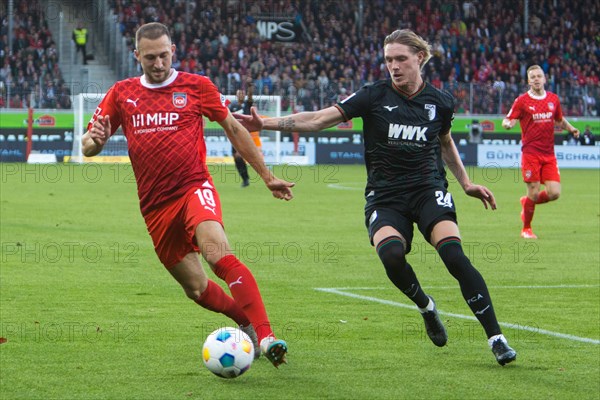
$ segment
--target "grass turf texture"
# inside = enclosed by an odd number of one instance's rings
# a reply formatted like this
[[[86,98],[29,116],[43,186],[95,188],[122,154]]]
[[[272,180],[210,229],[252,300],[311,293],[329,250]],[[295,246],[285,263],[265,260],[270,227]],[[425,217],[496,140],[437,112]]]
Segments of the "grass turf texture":
[[[428,341],[417,310],[395,306],[409,301],[393,287],[368,240],[363,220],[364,166],[276,167],[277,175],[297,182],[293,202],[276,201],[255,176],[249,188],[242,189],[234,166],[210,167],[221,198],[228,237],[238,256],[252,269],[260,286],[275,332],[290,344],[289,364],[277,370],[261,357],[246,374],[235,380],[218,379],[202,366],[201,347],[206,336],[217,327],[233,325],[226,318],[198,307],[186,298],[180,288],[158,262],[138,208],[135,186],[129,165],[33,165],[1,164],[0,336],[7,340],[0,347],[0,399],[97,399],[356,398],[475,398],[582,399],[599,398],[600,346],[599,232],[600,200],[598,170],[562,170],[563,192],[560,200],[537,208],[533,226],[539,241],[520,240],[519,197],[526,191],[517,170],[468,169],[474,180],[493,189],[499,205],[498,211],[486,211],[478,200],[465,196],[455,182],[451,181],[466,253],[488,282],[499,321],[516,325],[503,331],[519,354],[516,362],[500,368],[489,349],[482,328],[474,321],[457,317],[471,315],[456,284],[435,253],[416,232],[413,251],[408,257],[427,292],[434,296],[442,313],[449,332],[449,344],[440,350]],[[545,334],[543,330],[592,339],[593,343]],[[342,292],[363,297],[351,298],[315,288],[343,288]]]

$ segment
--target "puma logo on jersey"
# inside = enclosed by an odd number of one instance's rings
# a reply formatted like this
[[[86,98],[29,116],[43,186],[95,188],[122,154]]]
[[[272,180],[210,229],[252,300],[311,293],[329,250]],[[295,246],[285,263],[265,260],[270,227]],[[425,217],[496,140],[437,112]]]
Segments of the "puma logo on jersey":
[[[216,214],[215,207],[210,207],[206,205],[205,204],[204,208],[209,211],[213,213],[215,216]]]
[[[239,277],[236,281],[232,282],[228,285],[230,288],[235,285],[238,284],[242,284],[242,276],[239,276]]]
[[[138,98],[134,99],[136,100],[132,100],[128,98],[126,101],[127,103],[131,103],[135,106],[133,107],[137,107],[137,101],[140,99]]]
[[[388,138],[393,139],[399,139],[419,141],[427,141],[425,134],[429,127],[423,127],[395,124],[389,124]]]
[[[529,106],[529,109],[533,111],[535,111],[535,106]]]
[[[397,106],[383,106],[383,108],[384,108],[391,112],[393,110],[399,107]]]

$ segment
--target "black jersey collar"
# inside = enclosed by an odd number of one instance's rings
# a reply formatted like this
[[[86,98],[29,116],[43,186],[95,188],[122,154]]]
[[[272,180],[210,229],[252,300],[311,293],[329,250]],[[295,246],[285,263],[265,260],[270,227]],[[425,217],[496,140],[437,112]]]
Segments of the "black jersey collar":
[[[422,83],[416,92],[411,95],[410,95],[396,86],[392,80],[390,80],[392,86],[394,90],[402,96],[408,99],[411,99],[417,96],[424,90],[425,86],[425,82],[423,79]]]

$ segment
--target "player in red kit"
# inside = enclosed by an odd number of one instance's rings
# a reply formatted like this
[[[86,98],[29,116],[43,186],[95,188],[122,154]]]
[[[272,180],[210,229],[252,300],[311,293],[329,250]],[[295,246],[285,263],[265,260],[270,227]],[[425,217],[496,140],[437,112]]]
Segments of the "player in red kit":
[[[224,314],[234,320],[253,339],[256,355],[262,353],[277,367],[286,361],[287,344],[274,336],[257,284],[251,272],[232,252],[224,231],[219,197],[207,168],[202,116],[219,123],[234,146],[256,171],[277,199],[291,200],[293,183],[276,178],[266,166],[248,131],[232,116],[225,104],[225,99],[210,80],[203,76],[176,71],[171,68],[171,59],[175,49],[166,26],[159,23],[149,23],[140,27],[136,33],[136,46],[135,55],[145,73],[141,76],[120,81],[111,87],[97,108],[82,139],[84,155],[91,156],[99,154],[110,137],[120,125],[127,139],[129,154],[137,184],[141,211],[159,259],[181,286],[188,297],[204,308]],[[217,284],[209,279],[197,254],[200,253],[218,277],[224,280],[230,288],[231,297]]]
[[[538,239],[532,231],[531,226],[536,204],[541,204],[558,199],[561,192],[560,175],[554,150],[554,129],[555,125],[572,133],[575,137],[579,137],[579,130],[572,126],[563,116],[562,110],[558,96],[545,90],[546,79],[542,68],[536,64],[528,68],[527,73],[530,90],[517,98],[502,124],[504,128],[511,129],[519,119],[522,133],[522,155],[521,166],[523,178],[527,186],[527,195],[520,198],[522,208],[521,215],[523,226],[520,236],[527,239]],[[545,190],[540,190],[541,184],[545,184]]]

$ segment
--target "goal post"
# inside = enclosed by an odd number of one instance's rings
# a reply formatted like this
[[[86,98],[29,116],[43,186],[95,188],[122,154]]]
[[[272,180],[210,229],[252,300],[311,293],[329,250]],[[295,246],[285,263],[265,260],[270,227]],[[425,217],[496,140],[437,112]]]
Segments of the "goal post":
[[[87,124],[91,118],[85,119],[86,116],[92,108],[92,114],[104,95],[96,93],[81,93],[73,97],[75,98],[72,102],[74,110],[74,124],[73,145],[70,159],[69,161],[77,163],[84,163],[84,156],[82,150],[82,137],[86,130]]]
[[[222,127],[216,122],[206,121],[204,133],[207,144],[207,162],[211,156],[210,148],[219,153],[230,153],[231,146]],[[281,145],[282,137],[280,131],[272,131],[264,130],[260,132],[260,137],[266,162],[272,164],[281,164]],[[253,95],[253,107],[256,107],[258,114],[264,117],[280,117],[282,112],[281,100],[281,96],[269,95]],[[231,103],[237,103],[237,96],[233,95],[225,95],[225,98]],[[223,143],[227,143],[227,148],[223,148]],[[243,111],[239,110],[234,113],[240,113]]]
[[[74,96],[73,100],[74,112],[74,130],[72,152],[69,161],[77,163],[94,162],[129,162],[126,139],[120,127],[108,141],[100,154],[92,158],[85,157],[82,152],[81,139],[87,128],[88,123],[92,117],[98,105],[104,97],[104,93],[82,93]],[[204,118],[204,135],[207,148],[207,162],[223,162],[223,160],[231,160],[231,145],[222,127],[217,122],[212,122]],[[275,164],[281,163],[282,143],[281,131],[261,131],[260,136],[265,154],[270,163]],[[260,115],[267,117],[281,117],[281,96],[259,95],[253,95],[253,104]],[[237,102],[236,96],[226,94],[225,98],[232,103]]]
[[[104,97],[105,93],[80,93],[73,98],[74,115],[74,126],[73,143],[70,160],[68,161],[78,163],[93,162],[100,163],[104,162],[111,163],[125,163],[129,162],[128,152],[126,139],[122,130],[120,127],[106,143],[101,153],[97,156],[91,158],[83,156],[81,138],[86,131],[88,124],[95,112],[98,105]]]

